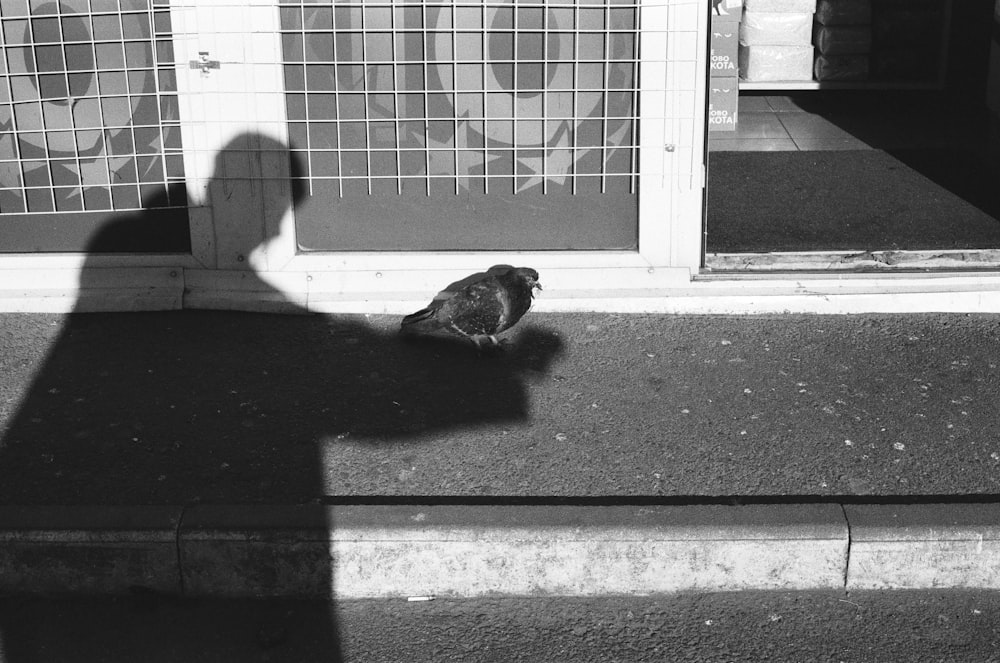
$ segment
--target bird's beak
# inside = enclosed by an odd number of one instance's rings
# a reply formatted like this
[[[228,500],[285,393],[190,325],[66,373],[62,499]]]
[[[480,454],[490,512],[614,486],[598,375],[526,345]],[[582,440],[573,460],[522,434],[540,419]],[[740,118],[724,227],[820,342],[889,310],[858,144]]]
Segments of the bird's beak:
[[[536,288],[540,291],[543,290],[542,286],[537,281],[532,284],[533,289],[534,288]]]

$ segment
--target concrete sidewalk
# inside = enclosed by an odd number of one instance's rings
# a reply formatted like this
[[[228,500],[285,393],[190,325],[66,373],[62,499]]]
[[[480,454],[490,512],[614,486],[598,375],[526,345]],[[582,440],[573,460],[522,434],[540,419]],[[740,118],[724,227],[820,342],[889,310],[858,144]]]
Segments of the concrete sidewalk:
[[[123,591],[132,585],[197,595],[328,594],[340,596],[643,593],[692,589],[1000,586],[1000,517],[996,485],[1000,463],[997,348],[1000,318],[988,315],[898,315],[723,317],[586,314],[528,314],[504,354],[482,358],[461,344],[401,342],[392,317],[291,316],[184,311],[151,314],[0,315],[0,505],[0,589],[15,591]]]

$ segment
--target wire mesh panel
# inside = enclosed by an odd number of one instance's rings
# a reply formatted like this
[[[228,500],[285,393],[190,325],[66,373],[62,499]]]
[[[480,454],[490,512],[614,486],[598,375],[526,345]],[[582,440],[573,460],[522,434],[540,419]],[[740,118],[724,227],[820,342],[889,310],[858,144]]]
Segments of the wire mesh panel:
[[[0,31],[3,45],[0,60],[0,251],[187,251],[190,247],[169,7],[166,0],[0,0]],[[116,233],[102,232],[115,219]]]
[[[279,6],[290,144],[303,165],[312,198],[296,212],[299,247],[307,250],[420,249],[628,249],[637,247],[637,119],[640,6],[633,0],[582,0],[393,2],[358,0],[325,4],[281,1]]]

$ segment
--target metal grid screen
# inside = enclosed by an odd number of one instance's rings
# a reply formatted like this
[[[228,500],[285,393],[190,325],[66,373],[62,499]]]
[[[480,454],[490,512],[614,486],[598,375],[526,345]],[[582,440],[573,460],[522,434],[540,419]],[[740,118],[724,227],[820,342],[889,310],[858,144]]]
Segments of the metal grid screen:
[[[606,196],[599,207],[635,194],[637,178],[637,99],[639,5],[629,0],[588,0],[397,2],[279,2],[289,139],[306,168],[310,191],[350,214],[364,212],[350,200],[378,195],[380,213],[390,212],[386,196],[435,196],[433,205],[476,222],[500,222],[488,201],[503,201],[504,207],[538,203],[518,196],[559,195],[562,208],[577,216],[594,201],[567,203],[567,196]],[[455,196],[485,196],[475,214],[453,206]],[[324,232],[307,225],[299,235],[319,239]],[[624,223],[635,228],[634,215]],[[449,240],[434,248],[449,248]]]
[[[58,250],[72,249],[114,211],[176,208],[173,217],[184,216],[184,224],[169,221],[179,229],[164,250],[179,248],[187,241],[183,164],[168,0],[0,0],[2,52],[0,59],[0,224],[5,252],[25,247]],[[55,223],[41,223],[40,218],[56,219]]]

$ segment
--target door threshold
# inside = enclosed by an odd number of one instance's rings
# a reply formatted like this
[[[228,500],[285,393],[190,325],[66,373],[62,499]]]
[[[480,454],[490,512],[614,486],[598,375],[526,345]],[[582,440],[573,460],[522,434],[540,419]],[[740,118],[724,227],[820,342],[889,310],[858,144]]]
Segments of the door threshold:
[[[884,272],[888,271],[969,270],[987,270],[994,271],[1000,269],[1000,249],[950,249],[946,250],[913,250],[778,252],[706,253],[704,273],[743,273],[793,271]]]

